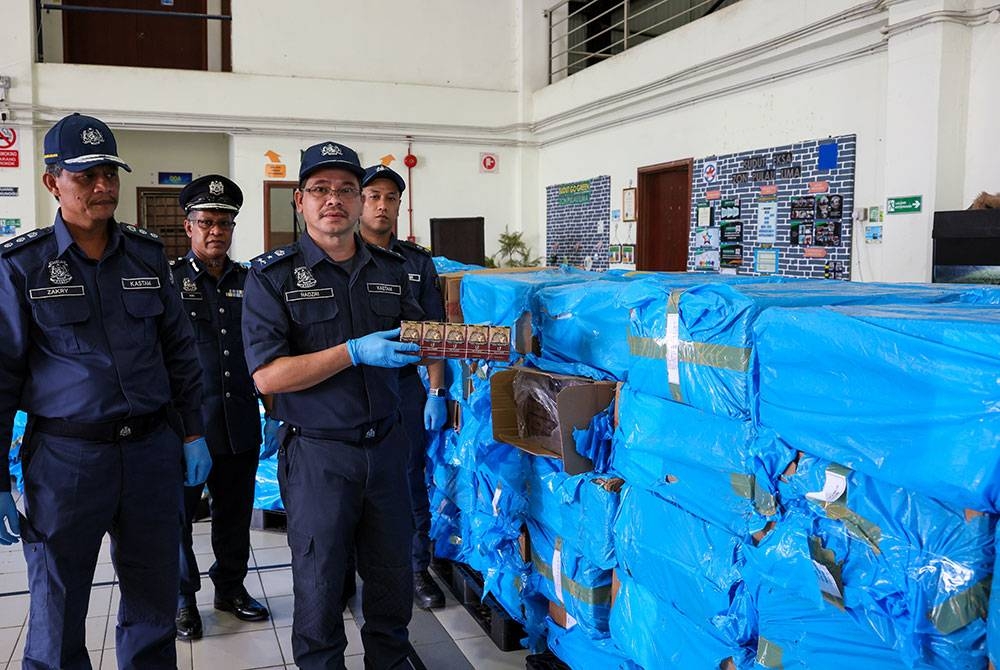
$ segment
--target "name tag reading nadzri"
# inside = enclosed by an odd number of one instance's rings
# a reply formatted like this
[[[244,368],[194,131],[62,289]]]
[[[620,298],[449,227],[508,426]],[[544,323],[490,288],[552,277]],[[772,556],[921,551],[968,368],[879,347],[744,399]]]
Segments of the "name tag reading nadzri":
[[[334,298],[334,293],[332,288],[320,288],[318,289],[305,289],[285,292],[285,298],[286,302],[290,302],[303,300],[324,299]]]

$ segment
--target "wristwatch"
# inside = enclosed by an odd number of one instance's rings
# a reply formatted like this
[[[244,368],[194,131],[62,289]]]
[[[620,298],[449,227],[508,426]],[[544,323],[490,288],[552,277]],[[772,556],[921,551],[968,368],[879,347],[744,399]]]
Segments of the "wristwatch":
[[[428,395],[434,397],[439,397],[446,398],[448,394],[447,389],[443,388],[430,388],[428,391]]]

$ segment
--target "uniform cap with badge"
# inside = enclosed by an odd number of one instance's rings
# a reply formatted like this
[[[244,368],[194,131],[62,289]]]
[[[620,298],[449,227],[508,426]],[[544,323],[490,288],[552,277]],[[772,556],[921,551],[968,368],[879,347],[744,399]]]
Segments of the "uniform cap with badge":
[[[178,197],[180,205],[188,212],[195,210],[220,210],[238,213],[243,203],[243,193],[236,183],[226,177],[215,174],[210,174],[201,177],[186,185],[181,191]]]
[[[48,130],[44,138],[44,161],[46,165],[55,165],[71,172],[81,172],[102,164],[113,164],[131,172],[131,167],[118,156],[116,140],[109,127],[103,122],[93,117],[75,113],[63,118]]]
[[[328,141],[308,147],[302,153],[299,174],[300,185],[313,172],[322,168],[334,168],[346,170],[356,175],[359,180],[364,179],[365,171],[361,164],[357,153],[349,147],[332,141]]]
[[[366,169],[361,184],[362,189],[378,179],[387,179],[393,182],[398,188],[400,195],[405,191],[405,182],[402,176],[387,166],[381,165],[372,166]]]

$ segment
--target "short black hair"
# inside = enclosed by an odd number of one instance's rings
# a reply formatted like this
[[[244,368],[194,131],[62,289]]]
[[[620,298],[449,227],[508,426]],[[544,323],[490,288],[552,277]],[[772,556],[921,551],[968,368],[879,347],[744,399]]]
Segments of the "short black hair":
[[[46,166],[45,173],[57,178],[62,174],[63,168],[55,164],[50,164]]]

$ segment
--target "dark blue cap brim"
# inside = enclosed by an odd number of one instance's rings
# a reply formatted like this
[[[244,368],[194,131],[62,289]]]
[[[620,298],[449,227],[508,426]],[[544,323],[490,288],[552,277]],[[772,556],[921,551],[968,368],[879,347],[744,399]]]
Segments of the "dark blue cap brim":
[[[302,181],[317,170],[325,168],[343,169],[356,175],[359,181],[363,180],[365,173],[365,169],[349,161],[338,159],[330,159],[310,165],[306,171],[300,171],[299,179]]]
[[[93,167],[106,164],[113,164],[122,168],[128,172],[132,172],[130,166],[117,156],[106,154],[93,154],[78,157],[66,160],[60,160],[56,162],[59,167],[70,172],[80,172],[85,171]]]
[[[366,170],[366,176],[362,181],[362,186],[363,188],[375,181],[381,179],[389,180],[395,184],[401,195],[405,190],[405,183],[400,175],[394,171],[384,170],[368,176]]]

